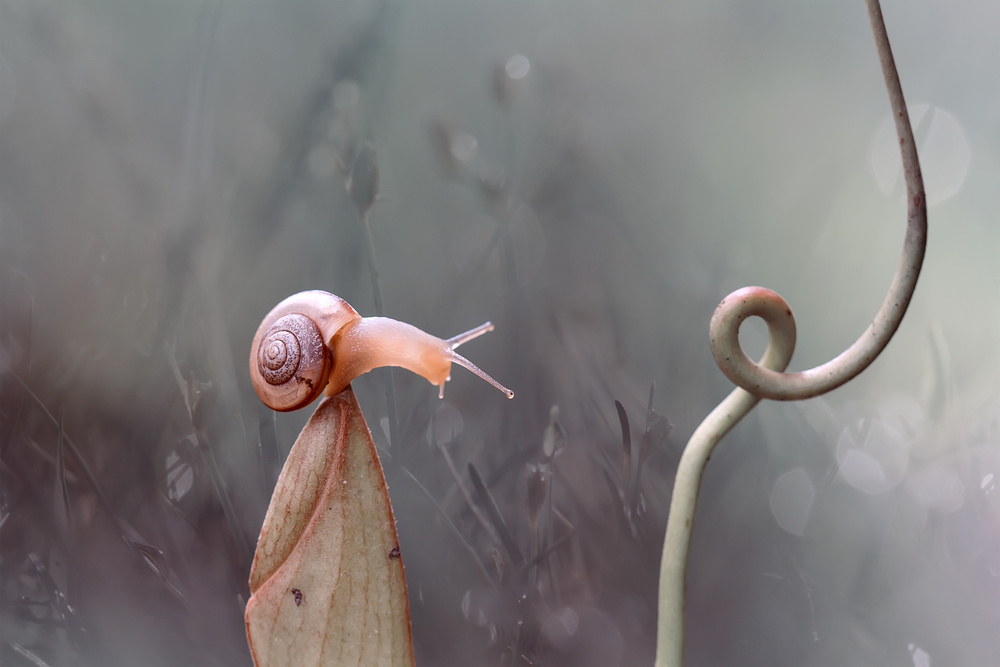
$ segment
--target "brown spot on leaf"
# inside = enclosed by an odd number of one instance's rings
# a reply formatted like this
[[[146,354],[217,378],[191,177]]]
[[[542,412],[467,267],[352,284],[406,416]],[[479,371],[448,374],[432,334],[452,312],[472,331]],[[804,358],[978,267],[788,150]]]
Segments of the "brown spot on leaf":
[[[399,558],[401,554],[400,549],[398,545],[395,545],[390,551],[387,558],[392,559]]]
[[[294,588],[293,587],[292,592],[296,606],[300,606],[303,600],[303,595],[300,589]]]

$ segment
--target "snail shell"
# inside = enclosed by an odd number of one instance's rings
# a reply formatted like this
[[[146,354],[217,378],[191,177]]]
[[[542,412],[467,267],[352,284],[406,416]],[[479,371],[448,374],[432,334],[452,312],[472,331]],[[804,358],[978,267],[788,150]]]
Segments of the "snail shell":
[[[362,318],[346,301],[324,291],[309,291],[294,295],[278,304],[263,320],[255,336],[250,357],[251,380],[258,395],[265,404],[277,411],[291,411],[308,405],[326,388],[334,365],[334,338],[348,324],[359,322]]]

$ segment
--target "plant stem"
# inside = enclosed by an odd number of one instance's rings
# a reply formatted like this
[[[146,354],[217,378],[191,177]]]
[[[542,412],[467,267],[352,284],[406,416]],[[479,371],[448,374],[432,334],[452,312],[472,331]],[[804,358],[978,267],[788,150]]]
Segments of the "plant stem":
[[[659,590],[659,612],[656,663],[657,667],[681,666],[683,657],[683,612],[685,573],[699,489],[704,470],[716,444],[759,402],[760,398],[741,388],[736,388],[708,415],[690,438],[682,454],[674,484],[661,563]],[[794,323],[784,302],[779,296],[763,288],[745,288],[749,298],[776,298],[770,311],[761,313],[769,326],[769,343],[760,364],[779,373],[786,368],[794,350],[795,334]]]
[[[385,315],[380,283],[380,273],[377,265],[374,241],[369,220],[369,216],[367,213],[363,214],[359,213],[359,220],[365,232],[366,245],[371,282],[372,282],[373,296],[377,315],[381,317]]]
[[[710,342],[716,362],[725,375],[735,384],[762,398],[777,400],[799,400],[824,394],[844,384],[865,370],[884,349],[900,324],[914,292],[924,257],[927,238],[927,218],[926,199],[916,147],[897,71],[895,66],[878,0],[866,0],[871,24],[900,144],[907,197],[908,217],[902,257],[885,299],[869,326],[849,348],[829,362],[805,371],[794,373],[783,373],[763,368],[753,362],[743,353],[738,340],[739,325],[746,316],[755,315],[738,300],[727,297],[717,309],[710,328]]]
[[[372,284],[373,296],[377,315],[382,318],[385,314],[380,284],[380,275],[377,264],[374,241],[369,220],[369,216],[367,212],[363,214],[359,211],[358,216],[365,233],[368,262]],[[397,446],[398,422],[394,376],[391,367],[388,373],[388,378],[386,382],[386,392],[389,432],[389,450],[393,455],[394,462],[402,450]]]
[[[661,564],[656,667],[679,667],[683,660],[683,614],[685,575],[700,484],[706,464],[715,446],[763,397],[778,400],[797,400],[817,396],[842,385],[863,371],[883,350],[899,326],[914,292],[925,252],[927,232],[926,200],[914,139],[878,0],[865,0],[900,142],[907,193],[908,221],[902,258],[886,297],[871,325],[851,347],[828,363],[800,373],[784,373],[795,346],[795,326],[791,311],[778,294],[761,287],[744,288],[727,296],[717,308],[710,325],[710,342],[717,365],[737,387],[699,426],[689,440],[679,464],[669,514]],[[763,317],[769,326],[769,345],[759,365],[751,361],[740,347],[738,336],[740,324],[750,316]]]

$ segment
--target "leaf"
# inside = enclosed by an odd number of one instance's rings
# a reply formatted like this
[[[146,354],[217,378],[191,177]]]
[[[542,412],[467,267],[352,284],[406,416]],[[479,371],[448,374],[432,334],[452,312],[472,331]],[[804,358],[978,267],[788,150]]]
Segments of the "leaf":
[[[350,387],[336,396],[324,398],[294,444],[283,467],[266,514],[250,574],[251,597],[246,608],[247,635],[256,667],[309,667],[323,665],[413,665],[413,649],[405,578],[392,511],[382,470],[368,427]]]

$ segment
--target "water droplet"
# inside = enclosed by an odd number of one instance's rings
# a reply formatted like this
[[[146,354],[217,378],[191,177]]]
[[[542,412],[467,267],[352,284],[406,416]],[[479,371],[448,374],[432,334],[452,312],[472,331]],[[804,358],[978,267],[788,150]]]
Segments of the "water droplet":
[[[991,493],[995,488],[994,477],[994,473],[988,473],[983,479],[981,483],[981,488],[987,495]]]
[[[579,617],[576,611],[570,607],[565,607],[550,614],[541,623],[541,633],[552,646],[559,647],[564,644],[575,635],[579,627]]]
[[[493,597],[490,593],[476,589],[468,589],[462,597],[461,607],[464,617],[470,622],[478,626],[483,626],[490,622],[490,618],[491,608],[494,602]]]
[[[946,466],[932,463],[910,474],[906,484],[907,489],[916,502],[923,506],[946,515],[957,510],[964,504],[965,487],[958,475],[954,470]]]
[[[912,657],[914,667],[931,667],[931,661],[929,653],[913,643],[909,643],[908,648]]]
[[[467,162],[475,157],[478,147],[478,140],[473,136],[465,132],[458,132],[450,137],[450,150],[455,159],[460,162]]]
[[[883,493],[893,487],[901,481],[906,471],[909,460],[908,449],[901,432],[890,428],[882,420],[872,420],[863,445],[859,447],[847,428],[842,432],[837,444],[836,453],[840,473],[849,484],[866,493],[873,494]]]
[[[790,533],[801,536],[804,532],[816,494],[814,487],[805,470],[800,467],[785,473],[778,477],[773,486],[770,498],[770,506],[773,516],[780,527]]]
[[[520,54],[516,54],[508,59],[505,65],[505,70],[510,79],[519,80],[525,77],[528,73],[530,69],[530,63],[527,57]]]
[[[442,402],[438,406],[431,422],[428,426],[427,435],[428,441],[437,445],[446,445],[454,441],[462,432],[464,428],[464,421],[460,411],[454,406],[449,403]]]
[[[193,485],[194,475],[190,465],[180,460],[180,456],[172,450],[165,459],[166,475],[167,496],[172,502],[177,503],[190,491]]]

